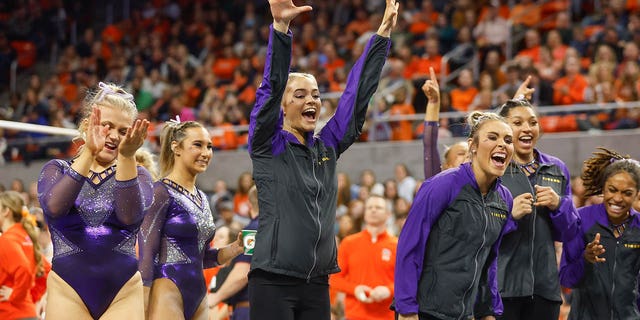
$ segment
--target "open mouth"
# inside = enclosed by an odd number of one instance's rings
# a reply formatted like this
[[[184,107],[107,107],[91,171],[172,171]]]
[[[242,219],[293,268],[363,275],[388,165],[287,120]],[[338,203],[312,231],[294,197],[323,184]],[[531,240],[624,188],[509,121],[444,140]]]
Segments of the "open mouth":
[[[611,213],[618,214],[626,213],[624,212],[626,211],[624,207],[619,205],[613,204],[609,204],[609,211],[610,209]]]
[[[106,144],[105,142],[104,148],[106,148],[108,150],[113,151],[117,149],[117,145],[112,143],[107,142]]]
[[[491,157],[492,163],[496,166],[500,168],[504,168],[506,164],[507,154],[502,152],[497,152],[491,155]]]
[[[522,144],[529,146],[531,146],[533,142],[533,137],[531,136],[523,136],[518,139]]]
[[[316,121],[317,111],[315,108],[308,108],[310,109],[303,110],[302,115],[307,121],[314,122]]]

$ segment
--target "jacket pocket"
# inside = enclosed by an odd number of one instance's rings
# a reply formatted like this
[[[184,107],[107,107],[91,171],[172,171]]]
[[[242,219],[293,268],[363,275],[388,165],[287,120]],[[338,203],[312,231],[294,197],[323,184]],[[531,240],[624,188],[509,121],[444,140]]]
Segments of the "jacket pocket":
[[[280,218],[275,218],[274,220],[274,224],[272,232],[271,251],[271,263],[275,262],[277,256],[278,240],[279,219]]]

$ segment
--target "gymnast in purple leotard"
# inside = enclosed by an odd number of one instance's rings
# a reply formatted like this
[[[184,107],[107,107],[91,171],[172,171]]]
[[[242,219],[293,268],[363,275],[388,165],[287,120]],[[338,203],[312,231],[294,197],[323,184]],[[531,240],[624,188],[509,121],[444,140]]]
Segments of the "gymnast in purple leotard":
[[[97,92],[88,95],[84,104],[85,114],[79,128],[84,144],[78,154],[72,161],[52,160],[43,167],[38,183],[38,196],[50,229],[54,247],[52,270],[48,278],[47,319],[118,319],[143,319],[143,290],[134,249],[136,236],[146,208],[151,205],[153,193],[151,176],[144,168],[136,166],[134,155],[145,139],[148,125],[148,120],[136,120],[137,112],[132,96],[117,86],[100,83]]]
[[[141,253],[140,260],[140,269],[148,300],[147,315],[149,319],[208,319],[208,310],[205,297],[206,287],[202,269],[212,267],[227,261],[243,252],[242,242],[240,237],[232,244],[219,249],[211,249],[209,245],[215,233],[215,227],[207,198],[204,193],[195,187],[196,176],[206,170],[212,157],[212,143],[208,131],[195,121],[182,122],[176,121],[166,124],[161,137],[160,165],[163,178],[154,184],[154,201],[143,222],[140,234]]]

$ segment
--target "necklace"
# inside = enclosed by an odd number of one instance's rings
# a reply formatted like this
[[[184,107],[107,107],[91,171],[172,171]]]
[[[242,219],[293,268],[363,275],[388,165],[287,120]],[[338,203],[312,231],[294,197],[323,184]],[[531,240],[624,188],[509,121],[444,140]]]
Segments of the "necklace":
[[[534,156],[534,159],[531,161],[527,163],[523,164],[517,164],[526,176],[529,176],[535,173],[537,170],[539,166]]]
[[[611,223],[611,226],[614,232],[614,236],[617,234],[616,238],[622,236],[626,228],[626,225],[629,220],[630,219],[626,219],[625,221],[619,224],[615,224]]]

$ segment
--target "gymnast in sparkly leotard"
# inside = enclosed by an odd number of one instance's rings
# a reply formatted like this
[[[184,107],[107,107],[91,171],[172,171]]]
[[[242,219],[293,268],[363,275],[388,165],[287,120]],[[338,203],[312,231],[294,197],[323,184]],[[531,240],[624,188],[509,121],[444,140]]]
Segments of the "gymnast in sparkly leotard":
[[[117,86],[100,83],[97,92],[88,95],[84,102],[85,114],[79,128],[84,145],[72,161],[52,160],[43,167],[38,183],[38,196],[50,229],[54,247],[52,270],[48,278],[47,319],[125,319],[144,319],[142,278],[137,271],[137,261],[134,248],[137,232],[142,221],[145,209],[151,205],[153,193],[152,179],[144,168],[136,166],[134,155],[145,139],[148,125],[147,120],[136,120],[137,112],[132,96]]]
[[[154,201],[143,222],[140,234],[140,244],[141,248],[140,267],[148,301],[147,313],[148,319],[208,319],[208,310],[205,297],[206,289],[202,269],[212,267],[225,262],[243,252],[241,239],[222,249],[210,249],[209,245],[215,233],[215,227],[207,199],[204,193],[195,187],[196,176],[206,170],[212,157],[212,143],[208,131],[195,121],[182,122],[174,121],[167,124],[163,130],[161,141],[160,165],[163,178],[154,184]]]

